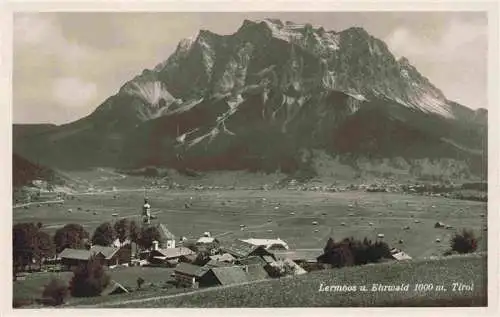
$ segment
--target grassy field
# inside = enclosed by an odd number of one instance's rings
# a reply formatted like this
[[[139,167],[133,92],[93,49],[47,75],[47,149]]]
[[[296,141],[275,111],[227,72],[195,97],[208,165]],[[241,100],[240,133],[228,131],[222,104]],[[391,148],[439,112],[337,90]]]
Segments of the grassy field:
[[[120,295],[125,298],[130,297],[137,298],[143,296],[151,296],[155,294],[160,290],[165,291],[166,288],[172,288],[172,285],[167,285],[167,282],[172,281],[171,273],[174,271],[170,268],[148,267],[124,267],[120,268],[109,269],[108,273],[112,279],[118,282],[135,293]],[[25,280],[13,282],[13,297],[17,299],[35,299],[41,296],[44,286],[47,285],[52,278],[56,278],[68,284],[73,274],[72,272],[67,272],[47,273],[39,272],[28,275]],[[75,304],[103,302],[110,300],[110,297],[98,297],[96,298],[69,298],[68,304]],[[136,281],[138,277],[142,277],[145,282],[140,292],[135,291],[137,287]],[[169,289],[168,293],[175,293],[183,289]]]
[[[389,244],[403,249],[414,258],[422,258],[442,254],[449,246],[449,240],[455,230],[434,229],[435,222],[440,221],[457,228],[472,228],[479,237],[486,236],[483,230],[487,219],[479,216],[486,213],[486,203],[455,200],[438,197],[428,197],[388,193],[346,192],[341,193],[290,191],[286,190],[267,191],[253,190],[202,191],[176,191],[161,189],[147,192],[152,205],[152,213],[158,217],[153,222],[165,223],[176,236],[198,237],[206,230],[221,238],[242,238],[255,237],[284,239],[292,249],[322,249],[329,236],[339,239],[349,236],[375,238],[378,233],[383,233]],[[91,233],[101,223],[107,221],[113,222],[123,217],[140,221],[139,213],[143,202],[144,191],[132,191],[114,192],[79,195],[61,205],[50,205],[32,206],[28,209],[18,208],[13,211],[13,222],[43,222],[44,230],[52,234],[66,223],[80,223]],[[118,213],[119,217],[113,217],[112,213]],[[410,230],[404,230],[404,226],[409,226]],[[247,227],[240,231],[240,225]],[[401,238],[404,244],[397,244]],[[189,208],[185,208],[186,203],[190,204]],[[438,237],[442,242],[436,243]],[[313,225],[313,220],[319,224]]]
[[[189,307],[326,307],[409,306],[485,306],[487,301],[486,256],[470,255],[437,260],[425,260],[403,263],[386,263],[331,270],[319,271],[296,277],[222,289],[215,288],[208,291],[170,298],[129,303],[106,304],[107,307],[134,308]],[[401,285],[409,284],[409,290],[397,292],[385,291],[371,291],[374,283],[386,285]],[[357,286],[357,291],[333,292],[319,292],[321,285]],[[433,284],[434,290],[425,292],[413,290],[417,283]],[[473,290],[454,290],[453,283],[473,284]],[[361,285],[367,286],[367,291],[358,290]],[[443,286],[444,289],[437,291],[436,286]]]

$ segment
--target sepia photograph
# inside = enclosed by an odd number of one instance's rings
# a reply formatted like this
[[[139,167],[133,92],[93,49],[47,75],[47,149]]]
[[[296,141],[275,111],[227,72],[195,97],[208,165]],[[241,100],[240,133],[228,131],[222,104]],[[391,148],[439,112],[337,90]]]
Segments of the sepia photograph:
[[[12,225],[4,229],[12,233],[12,309],[121,308],[448,307],[488,307],[488,281],[497,283],[497,277],[488,277],[488,117],[492,107],[488,91],[490,53],[488,11],[334,11],[209,11],[199,7],[198,12],[124,11],[20,11],[12,13],[12,116],[11,131],[12,183]]]

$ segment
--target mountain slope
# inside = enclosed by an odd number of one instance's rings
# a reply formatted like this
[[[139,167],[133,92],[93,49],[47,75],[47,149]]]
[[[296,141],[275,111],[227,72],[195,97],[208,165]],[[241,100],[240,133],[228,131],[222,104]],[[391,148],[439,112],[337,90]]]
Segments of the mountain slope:
[[[146,70],[125,84],[116,95],[110,97],[89,116],[75,122],[40,133],[15,137],[14,150],[29,158],[34,156],[47,165],[70,169],[96,166],[133,167],[156,165],[204,170],[236,169],[293,172],[311,169],[311,150],[320,149],[332,156],[340,155],[352,164],[358,157],[402,159],[410,163],[420,159],[449,159],[465,163],[469,170],[462,169],[456,173],[485,175],[486,162],[487,110],[475,111],[446,99],[445,95],[414,68],[406,58],[396,60],[385,43],[371,36],[362,28],[352,28],[339,32],[276,20],[247,21],[234,34],[223,36],[202,29],[194,38],[181,41],[174,54],[151,70]]]
[[[49,168],[35,164],[29,161],[18,155],[13,154],[12,161],[13,180],[13,184],[14,190],[23,186],[30,186],[34,180],[38,180],[45,181],[52,184],[58,184],[62,183],[62,178],[58,176],[56,172]]]

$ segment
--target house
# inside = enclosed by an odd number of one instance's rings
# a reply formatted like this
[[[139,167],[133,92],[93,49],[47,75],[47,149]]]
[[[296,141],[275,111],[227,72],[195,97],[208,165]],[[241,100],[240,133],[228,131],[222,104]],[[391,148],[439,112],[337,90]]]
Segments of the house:
[[[113,280],[111,280],[108,286],[102,290],[102,291],[100,295],[103,296],[113,295],[118,294],[129,293],[129,289],[128,291],[124,286]]]
[[[211,268],[208,273],[201,282],[199,285],[204,286],[227,285],[244,283],[249,281],[248,275],[245,270],[241,267],[237,266],[231,266],[227,267],[219,267]]]
[[[266,259],[269,259],[269,256],[268,256],[252,256],[239,259],[238,259],[234,262],[239,265],[259,265],[263,266],[267,265],[270,261]],[[273,260],[270,262],[274,262],[274,260],[271,256],[270,258]],[[265,259],[264,259],[264,257],[265,257],[267,258]]]
[[[219,242],[216,238],[212,237],[207,237],[203,236],[205,237],[200,237],[196,242],[196,244],[206,244],[219,243]]]
[[[68,269],[84,264],[88,262],[91,256],[91,254],[89,250],[85,249],[79,249],[65,248],[59,255],[60,260],[61,258],[61,264]]]
[[[102,264],[110,267],[121,264],[130,262],[131,257],[129,252],[127,252],[125,248],[109,247],[96,245],[92,245],[89,251],[92,254],[102,255]],[[123,250],[122,253],[118,251]],[[121,254],[125,254],[124,256]]]
[[[284,269],[285,267],[289,268],[290,272],[289,271],[288,275],[300,275],[305,274],[308,272],[305,270],[295,262],[293,260],[289,259],[284,259],[273,263],[270,265],[278,268],[280,268]]]
[[[193,263],[197,259],[197,255],[193,253],[194,254],[184,255],[180,256],[178,261],[180,262],[189,263]]]
[[[318,249],[316,250],[296,250],[278,251],[274,251],[273,253],[276,259],[279,260],[289,259],[300,265],[308,263],[316,263],[319,256],[323,254],[323,249]]]
[[[158,224],[158,229],[160,233],[160,243],[163,248],[175,248],[176,246],[175,236],[169,231],[165,224]]]
[[[265,247],[261,246],[254,245],[250,243],[237,239],[233,240],[221,241],[220,250],[224,253],[228,253],[236,258],[245,258],[251,256],[259,256],[268,255],[273,256],[273,254],[265,249]]]
[[[278,238],[276,239],[260,239],[252,238],[243,240],[241,240],[247,243],[251,244],[255,246],[262,246],[267,250],[287,250],[289,249],[288,244],[284,241]]]
[[[75,267],[88,262],[91,257],[94,256],[99,259],[102,265],[112,267],[117,265],[131,262],[131,250],[130,245],[121,248],[100,246],[98,245],[94,245],[87,249],[78,249],[66,248],[58,256],[61,260],[61,264],[67,268]]]
[[[174,272],[174,276],[178,286],[185,287],[194,288],[198,288],[200,285],[200,279],[211,269],[207,267],[203,267],[186,263],[179,263],[179,265],[175,268]]]
[[[270,278],[267,272],[263,266],[258,264],[253,264],[251,265],[247,265],[243,267],[243,268],[247,275],[248,280],[251,281],[262,280]]]
[[[195,253],[191,250],[185,247],[178,247],[176,248],[154,249],[150,252],[149,259],[150,263],[155,264],[162,265],[166,265],[171,267],[177,265],[179,262],[180,257],[194,255]]]

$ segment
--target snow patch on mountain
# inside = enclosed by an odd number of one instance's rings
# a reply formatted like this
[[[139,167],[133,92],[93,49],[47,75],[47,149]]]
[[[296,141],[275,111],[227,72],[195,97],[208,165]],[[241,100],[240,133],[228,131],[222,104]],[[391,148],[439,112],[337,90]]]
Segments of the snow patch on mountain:
[[[136,96],[140,98],[145,102],[153,106],[159,107],[160,100],[164,99],[166,106],[172,103],[175,99],[168,91],[164,83],[157,80],[155,81],[142,82],[136,81],[131,82],[124,87],[124,91],[129,94]]]

